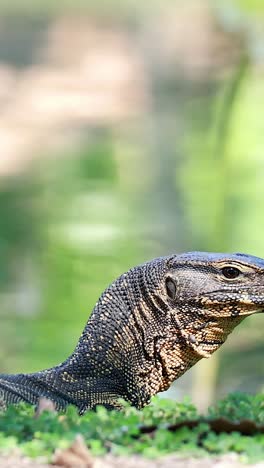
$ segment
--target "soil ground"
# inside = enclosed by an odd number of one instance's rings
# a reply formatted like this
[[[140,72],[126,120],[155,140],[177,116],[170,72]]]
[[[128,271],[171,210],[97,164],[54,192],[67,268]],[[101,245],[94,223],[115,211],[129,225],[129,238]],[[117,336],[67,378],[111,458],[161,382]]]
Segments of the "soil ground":
[[[253,465],[246,465],[240,462],[238,456],[234,454],[227,454],[227,455],[211,458],[203,458],[199,459],[195,458],[181,458],[176,455],[172,455],[161,458],[157,460],[147,460],[137,456],[127,457],[115,457],[111,455],[96,459],[90,464],[74,466],[77,468],[144,468],[244,468],[248,466],[250,468],[264,468],[264,461]],[[59,465],[51,465],[44,462],[43,459],[32,459],[24,457],[17,453],[8,456],[0,455],[0,468],[54,468]],[[73,465],[62,465],[66,468],[73,468]]]

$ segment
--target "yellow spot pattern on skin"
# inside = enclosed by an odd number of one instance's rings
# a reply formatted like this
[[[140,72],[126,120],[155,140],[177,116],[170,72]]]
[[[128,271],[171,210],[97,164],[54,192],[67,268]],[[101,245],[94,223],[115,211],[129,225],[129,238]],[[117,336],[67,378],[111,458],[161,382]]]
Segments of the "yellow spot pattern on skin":
[[[62,375],[62,380],[68,383],[72,383],[77,382],[77,378],[76,380],[71,374],[70,376],[67,372],[63,372]]]

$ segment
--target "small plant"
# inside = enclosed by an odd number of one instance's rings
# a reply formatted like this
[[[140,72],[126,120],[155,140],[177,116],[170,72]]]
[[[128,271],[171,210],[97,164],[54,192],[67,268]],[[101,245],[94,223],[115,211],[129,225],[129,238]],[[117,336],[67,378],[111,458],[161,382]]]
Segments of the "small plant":
[[[264,425],[264,394],[251,395],[240,393],[233,393],[226,398],[220,401],[215,405],[209,408],[209,417],[214,419],[219,418],[225,418],[230,420],[236,423],[243,420],[250,420],[254,422],[258,425]]]
[[[189,456],[215,454],[221,454],[232,451],[241,455],[245,461],[256,461],[264,459],[264,395],[260,394],[255,396],[236,393],[219,402],[209,409],[208,416],[202,417],[188,399],[180,403],[155,397],[150,405],[139,411],[125,403],[123,411],[108,411],[103,407],[99,407],[94,411],[89,411],[80,418],[75,407],[69,406],[64,414],[44,411],[37,419],[34,414],[34,408],[24,403],[17,406],[9,406],[6,412],[0,413],[0,452],[7,452],[18,446],[24,454],[31,457],[44,456],[50,458],[56,448],[66,448],[71,445],[77,434],[81,434],[92,454],[96,456],[108,453],[127,455],[137,453],[147,457],[156,457],[166,454],[176,452]],[[241,421],[251,421],[255,431],[250,435],[244,435],[242,429],[227,433],[223,430],[213,430],[213,422],[221,419],[236,423],[238,428]]]

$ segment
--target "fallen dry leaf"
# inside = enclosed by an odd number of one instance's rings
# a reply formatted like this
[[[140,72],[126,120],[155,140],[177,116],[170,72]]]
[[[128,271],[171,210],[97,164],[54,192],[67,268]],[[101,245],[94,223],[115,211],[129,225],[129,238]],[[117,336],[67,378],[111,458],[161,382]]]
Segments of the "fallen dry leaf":
[[[36,409],[35,416],[35,418],[37,418],[45,411],[56,412],[55,405],[53,401],[47,398],[43,397],[42,396],[39,400],[38,405]]]
[[[94,468],[94,462],[86,445],[82,435],[78,434],[75,439],[73,443],[69,448],[61,450],[59,449],[56,450],[52,461],[53,465],[61,466],[65,468]]]

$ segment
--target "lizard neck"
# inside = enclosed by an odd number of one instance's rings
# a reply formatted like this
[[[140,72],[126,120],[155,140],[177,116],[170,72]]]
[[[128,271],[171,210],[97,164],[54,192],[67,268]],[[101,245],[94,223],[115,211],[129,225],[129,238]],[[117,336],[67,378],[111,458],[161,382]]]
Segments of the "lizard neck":
[[[161,337],[167,335],[164,331],[168,318],[165,308],[166,304],[160,304],[149,294],[142,294],[142,281],[140,284],[140,271],[135,271],[134,275],[138,275],[137,281],[127,281],[126,273],[116,280],[102,295],[97,303],[73,353],[64,363],[53,369],[56,375],[60,374],[63,381],[68,383],[70,389],[79,384],[82,389],[89,384],[93,394],[99,396],[101,389],[105,389],[104,399],[107,400],[107,394],[111,395],[111,401],[113,401],[113,394],[130,401],[134,406],[141,407],[148,402],[151,396],[157,392],[162,380],[162,365],[157,359],[157,345]]]
[[[80,385],[82,389],[89,383],[89,389],[100,399],[93,404],[106,403],[110,394],[113,403],[113,396],[124,398],[137,407],[141,407],[148,403],[151,397],[157,393],[168,389],[172,382],[178,378],[202,358],[207,358],[223,344],[229,334],[241,321],[244,317],[235,317],[231,318],[212,316],[206,317],[203,309],[199,310],[191,306],[187,309],[169,310],[165,303],[161,305],[157,303],[157,298],[139,296],[139,300],[135,302],[135,290],[131,295],[127,289],[121,294],[116,295],[114,289],[108,289],[101,297],[95,307],[74,352],[64,364],[58,369],[64,382],[68,382],[70,388]],[[105,392],[102,397],[102,388]]]
[[[219,316],[212,314],[207,318],[203,309],[199,310],[196,306],[195,308],[190,306],[188,309],[180,309],[174,312],[167,335],[162,337],[157,344],[157,352],[162,368],[162,376],[160,388],[156,389],[156,393],[167,390],[172,383],[202,358],[209,358],[226,340],[228,336],[233,330],[245,317],[241,316],[227,317]]]

